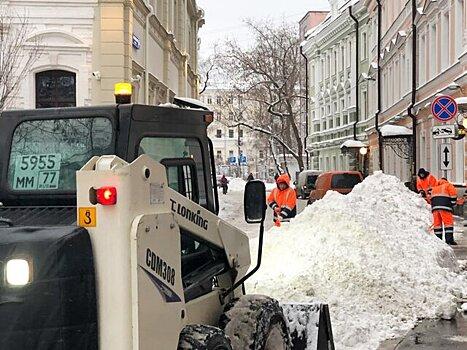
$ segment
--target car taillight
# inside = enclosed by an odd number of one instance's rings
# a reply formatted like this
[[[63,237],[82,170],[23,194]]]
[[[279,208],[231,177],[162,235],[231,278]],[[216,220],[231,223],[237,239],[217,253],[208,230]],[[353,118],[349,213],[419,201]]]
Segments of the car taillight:
[[[96,197],[97,203],[101,204],[102,205],[115,205],[117,201],[117,191],[116,187],[106,186],[104,187],[98,188],[96,191]]]

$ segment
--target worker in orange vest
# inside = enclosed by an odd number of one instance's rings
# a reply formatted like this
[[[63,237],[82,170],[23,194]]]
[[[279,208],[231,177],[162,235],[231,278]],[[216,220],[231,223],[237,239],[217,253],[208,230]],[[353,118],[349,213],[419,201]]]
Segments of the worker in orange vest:
[[[445,178],[441,178],[436,186],[433,187],[431,191],[431,204],[433,216],[433,221],[434,232],[438,238],[442,239],[443,227],[444,226],[445,239],[447,244],[452,245],[457,245],[453,238],[454,230],[453,208],[457,200],[457,192],[454,186]]]
[[[296,213],[296,195],[294,190],[290,186],[290,179],[288,174],[283,174],[276,178],[276,183],[277,187],[273,189],[269,196],[267,200],[269,205],[274,211],[274,220],[279,227],[281,221],[285,219],[289,219],[295,217]]]
[[[418,172],[418,176],[416,184],[417,190],[425,199],[428,203],[430,203],[430,199],[431,191],[432,187],[433,187],[437,185],[437,181],[436,177],[431,174],[423,168],[420,168]]]

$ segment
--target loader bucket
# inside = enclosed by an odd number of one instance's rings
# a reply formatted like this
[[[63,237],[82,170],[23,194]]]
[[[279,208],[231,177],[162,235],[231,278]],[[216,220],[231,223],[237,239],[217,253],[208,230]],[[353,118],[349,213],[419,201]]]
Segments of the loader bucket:
[[[292,342],[292,350],[334,350],[334,345],[330,318],[328,305],[319,303],[285,303],[280,305],[287,320]]]

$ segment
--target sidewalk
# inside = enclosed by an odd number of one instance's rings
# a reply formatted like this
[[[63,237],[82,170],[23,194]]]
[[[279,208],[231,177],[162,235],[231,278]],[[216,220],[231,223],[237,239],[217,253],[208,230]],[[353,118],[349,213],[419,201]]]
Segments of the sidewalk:
[[[440,320],[427,320],[423,321],[410,331],[403,337],[386,341],[381,344],[378,350],[409,350],[413,349],[422,350],[463,350],[467,349],[467,314],[458,314],[456,319],[450,321]],[[460,217],[455,217],[455,239],[459,245],[452,247],[458,260],[467,260],[467,235],[465,231],[467,230],[467,221]]]

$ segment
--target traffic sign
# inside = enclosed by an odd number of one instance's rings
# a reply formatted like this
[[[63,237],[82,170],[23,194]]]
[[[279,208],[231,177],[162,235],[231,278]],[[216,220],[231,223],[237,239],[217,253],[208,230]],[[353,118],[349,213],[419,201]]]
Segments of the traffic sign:
[[[239,157],[239,160],[240,164],[246,165],[247,163],[247,157],[241,154]]]
[[[433,102],[431,106],[432,115],[437,119],[443,122],[446,122],[452,119],[457,115],[458,111],[458,107],[456,101],[452,97],[448,96],[438,96]]]
[[[447,124],[445,125],[438,125],[433,127],[432,130],[432,134],[434,139],[454,138],[456,135],[456,129],[455,125],[451,124]]]
[[[451,144],[441,144],[440,147],[440,158],[439,156],[440,162],[440,170],[452,170],[452,148]]]
[[[228,159],[229,164],[236,164],[236,157],[234,156],[230,156]]]

